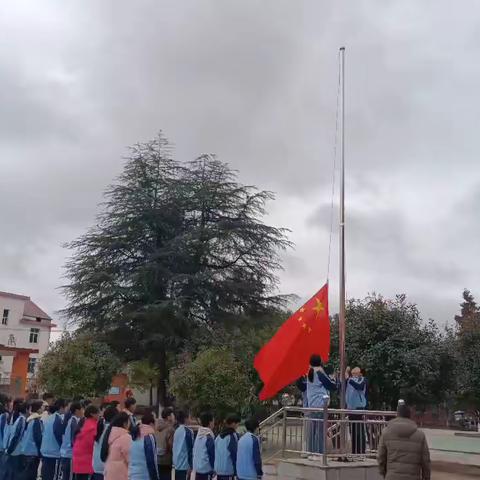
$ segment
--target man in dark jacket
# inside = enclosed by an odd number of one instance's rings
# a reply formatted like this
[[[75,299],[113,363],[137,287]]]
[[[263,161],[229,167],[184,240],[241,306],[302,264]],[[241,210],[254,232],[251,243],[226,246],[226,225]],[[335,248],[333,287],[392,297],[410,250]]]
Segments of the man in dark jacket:
[[[430,480],[431,471],[430,466],[430,457],[429,450],[424,433],[418,429],[416,423],[410,419],[411,413],[409,407],[404,404],[400,404],[397,411],[398,417],[390,422],[381,436],[377,459],[379,464],[381,475],[387,480]]]

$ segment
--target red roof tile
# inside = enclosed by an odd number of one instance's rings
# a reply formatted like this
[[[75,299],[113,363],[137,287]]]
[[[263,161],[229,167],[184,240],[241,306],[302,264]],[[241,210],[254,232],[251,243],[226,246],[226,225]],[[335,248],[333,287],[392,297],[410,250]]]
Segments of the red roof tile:
[[[51,318],[39,307],[33,302],[29,299],[25,301],[24,311],[24,315],[26,316],[51,320]]]

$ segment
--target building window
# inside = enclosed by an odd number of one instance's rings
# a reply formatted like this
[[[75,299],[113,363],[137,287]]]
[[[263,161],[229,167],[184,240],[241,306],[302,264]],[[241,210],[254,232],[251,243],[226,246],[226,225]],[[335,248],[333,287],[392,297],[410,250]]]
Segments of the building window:
[[[8,324],[9,310],[10,309],[4,309],[3,312],[2,321],[2,325],[6,325]]]
[[[30,337],[29,339],[30,343],[38,343],[40,329],[36,328],[31,328],[30,331]]]
[[[28,369],[28,373],[33,374],[35,373],[36,366],[37,360],[36,358],[29,358]]]

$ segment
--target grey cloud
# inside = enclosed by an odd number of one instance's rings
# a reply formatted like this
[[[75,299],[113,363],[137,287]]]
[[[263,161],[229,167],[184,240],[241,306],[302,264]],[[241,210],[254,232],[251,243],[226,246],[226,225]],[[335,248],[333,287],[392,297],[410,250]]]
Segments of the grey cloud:
[[[60,284],[61,267],[67,253],[59,246],[83,231],[93,222],[103,189],[120,172],[127,145],[152,138],[161,127],[176,147],[176,157],[186,161],[203,152],[213,152],[239,170],[242,180],[278,192],[268,220],[291,229],[297,250],[286,255],[281,290],[307,297],[325,279],[337,83],[337,48],[344,43],[347,48],[347,179],[349,292],[358,297],[375,290],[389,295],[403,290],[417,300],[426,316],[452,317],[464,285],[474,290],[480,279],[468,227],[478,225],[475,193],[480,182],[477,154],[480,146],[475,127],[480,105],[477,88],[480,71],[474,60],[479,54],[478,4],[472,0],[456,8],[448,1],[394,1],[349,2],[267,0],[263,2],[224,0],[139,0],[133,5],[88,0],[63,3],[48,1],[26,8],[20,1],[0,6],[0,26],[4,41],[0,47],[0,232],[0,288],[37,296],[49,312],[64,304],[55,287]],[[336,276],[335,249],[332,253],[331,278]]]

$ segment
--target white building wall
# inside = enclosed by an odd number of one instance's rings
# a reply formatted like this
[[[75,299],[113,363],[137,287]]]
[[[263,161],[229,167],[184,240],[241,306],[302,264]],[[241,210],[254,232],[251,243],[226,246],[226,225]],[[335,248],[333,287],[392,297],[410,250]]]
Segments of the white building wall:
[[[40,358],[48,350],[50,338],[50,329],[47,321],[37,322],[32,318],[35,323],[24,323],[20,321],[24,316],[24,312],[25,300],[21,299],[0,296],[0,344],[8,346],[9,344],[10,335],[13,335],[15,340],[15,347],[20,348],[38,349],[40,353],[29,355],[34,358]],[[13,356],[3,356],[0,366],[0,372],[5,375],[10,373],[12,369]],[[30,336],[31,328],[38,328],[40,331],[38,335],[38,343],[30,343]],[[1,324],[4,309],[9,309],[8,325]]]

